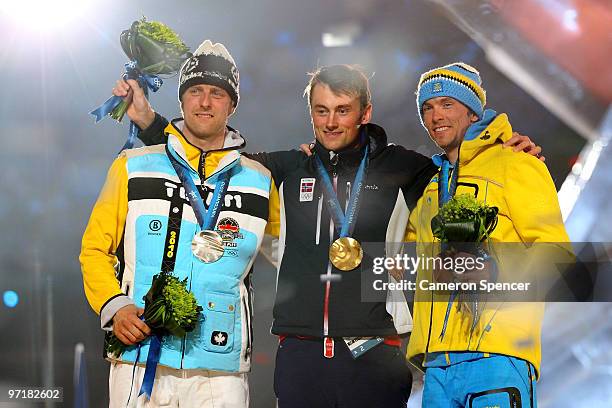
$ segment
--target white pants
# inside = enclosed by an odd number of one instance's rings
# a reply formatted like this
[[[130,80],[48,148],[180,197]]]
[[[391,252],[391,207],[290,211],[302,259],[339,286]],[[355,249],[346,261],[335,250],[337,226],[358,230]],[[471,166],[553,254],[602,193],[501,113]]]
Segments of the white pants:
[[[109,384],[110,408],[137,408],[172,407],[223,408],[247,408],[249,404],[249,393],[247,377],[247,373],[228,373],[216,371],[200,370],[186,370],[174,369],[162,366],[157,366],[151,399],[147,400],[146,395],[138,396],[145,371],[144,367],[136,366],[132,381],[133,363],[112,362],[110,367]]]

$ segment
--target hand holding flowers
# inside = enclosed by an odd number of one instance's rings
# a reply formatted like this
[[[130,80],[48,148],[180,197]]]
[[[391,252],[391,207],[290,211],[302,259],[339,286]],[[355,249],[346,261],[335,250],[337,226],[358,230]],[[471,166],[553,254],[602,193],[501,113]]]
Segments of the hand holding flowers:
[[[132,23],[131,29],[122,32],[120,38],[121,47],[130,60],[125,66],[126,71],[122,79],[132,79],[137,80],[147,97],[149,90],[156,92],[161,86],[163,82],[158,75],[175,75],[180,69],[183,62],[191,56],[189,49],[175,32],[161,22],[150,22],[143,18]],[[90,113],[96,117],[96,123],[108,115],[120,122],[128,109],[128,103],[116,95],[110,98],[99,107]],[[137,127],[132,123],[127,141],[122,150],[133,147],[138,131]]]
[[[481,247],[497,225],[498,208],[479,202],[475,197],[465,194],[455,196],[441,207],[438,214],[431,221],[432,234],[443,243],[441,257],[473,257],[477,256],[488,259],[488,253]],[[460,310],[472,315],[472,331],[480,316],[478,294],[472,293],[453,291],[450,296],[443,327],[440,336],[441,340],[445,333],[452,303],[457,295],[459,295],[457,306]],[[491,262],[485,262],[485,269],[473,269],[460,274],[444,271],[434,271],[434,276],[441,281],[475,282],[484,279],[490,279],[496,268]]]
[[[145,306],[142,318],[144,325],[151,330],[148,334],[154,333],[162,336],[171,335],[182,337],[187,333],[194,330],[199,319],[199,315],[203,308],[198,305],[194,295],[187,290],[187,280],[180,280],[175,276],[166,272],[162,272],[153,277],[152,285],[144,298]],[[127,346],[114,334],[110,334],[105,340],[105,351],[110,355],[119,356]],[[142,332],[146,334],[146,329],[141,328]],[[128,339],[132,343],[137,343],[132,339]]]

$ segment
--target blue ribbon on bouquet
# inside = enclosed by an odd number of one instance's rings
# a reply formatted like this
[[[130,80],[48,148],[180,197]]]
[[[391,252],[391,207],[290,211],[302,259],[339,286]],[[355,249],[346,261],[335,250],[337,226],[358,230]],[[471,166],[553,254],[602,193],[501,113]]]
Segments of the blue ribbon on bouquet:
[[[152,393],[156,370],[161,354],[161,349],[162,335],[156,334],[151,337],[144,376],[138,396],[145,394],[149,400]],[[126,407],[128,406],[131,399],[135,377],[137,365],[139,361],[142,343],[137,344],[137,353],[132,369],[132,376],[129,395],[127,400]],[[143,316],[140,316],[141,320],[145,320]]]
[[[139,392],[139,396],[145,394],[149,400],[151,397],[156,370],[161,354],[161,349],[162,335],[156,334],[151,337],[148,353],[145,371],[142,384]]]
[[[148,91],[156,92],[162,86],[163,82],[161,78],[155,75],[146,74],[137,69],[136,61],[130,61],[125,64],[125,72],[122,77],[124,79],[136,79],[143,90],[145,95],[148,99]],[[97,123],[103,119],[113,111],[122,101],[121,97],[113,95],[97,108],[89,113],[95,117],[95,123]],[[133,147],[140,130],[134,122],[130,121],[130,126],[128,134],[128,138],[121,150],[122,151]]]

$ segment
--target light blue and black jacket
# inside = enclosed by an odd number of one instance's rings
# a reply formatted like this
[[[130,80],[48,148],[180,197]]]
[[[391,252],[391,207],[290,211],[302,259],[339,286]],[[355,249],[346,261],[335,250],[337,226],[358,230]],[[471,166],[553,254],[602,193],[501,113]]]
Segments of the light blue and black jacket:
[[[245,144],[241,134],[229,128],[223,149],[211,152],[201,152],[197,171],[193,165],[193,152],[196,147],[188,143],[181,132],[182,121],[174,121],[166,128],[168,145],[156,145],[126,151],[128,212],[126,218],[122,249],[122,267],[119,277],[122,291],[139,307],[144,307],[143,298],[149,289],[153,276],[165,268],[173,271],[179,279],[187,278],[188,286],[203,309],[195,330],[182,338],[164,336],[159,364],[174,368],[218,370],[232,372],[244,372],[250,370],[250,360],[252,329],[250,323],[252,310],[250,276],[252,265],[261,243],[268,217],[270,192],[272,187],[271,173],[258,163],[240,155],[237,150]],[[187,164],[193,179],[208,208],[220,172],[230,166],[233,170],[228,189],[215,228],[222,236],[225,249],[224,256],[214,263],[203,263],[191,253],[191,240],[200,229],[183,187],[169,159],[168,153]],[[146,363],[149,345],[148,339],[141,343],[139,353],[137,347],[130,347],[121,356],[122,361],[133,362],[139,354],[138,363]],[[116,297],[103,304],[101,316],[109,305],[122,303]]]

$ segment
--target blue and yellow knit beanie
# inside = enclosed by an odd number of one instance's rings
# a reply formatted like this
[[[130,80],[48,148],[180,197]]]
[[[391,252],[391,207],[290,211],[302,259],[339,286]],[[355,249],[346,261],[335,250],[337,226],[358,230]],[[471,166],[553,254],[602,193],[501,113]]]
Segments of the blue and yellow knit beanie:
[[[445,66],[433,69],[421,75],[416,92],[417,98],[416,98],[419,116],[423,125],[422,112],[422,106],[428,100],[433,98],[446,96],[451,97],[461,102],[470,109],[481,119],[486,101],[486,95],[485,91],[481,86],[482,82],[478,71],[470,65],[461,62],[457,62]]]

